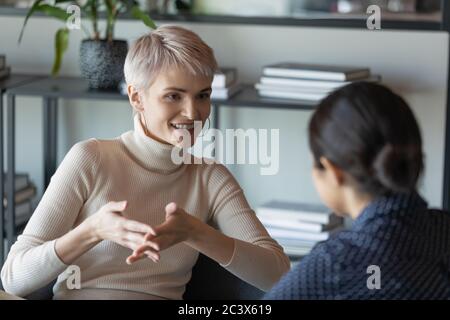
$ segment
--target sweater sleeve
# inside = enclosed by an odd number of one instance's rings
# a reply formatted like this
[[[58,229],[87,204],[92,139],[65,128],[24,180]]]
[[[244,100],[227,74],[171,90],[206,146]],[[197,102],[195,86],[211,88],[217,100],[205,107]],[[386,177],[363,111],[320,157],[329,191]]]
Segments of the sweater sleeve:
[[[25,296],[47,285],[67,268],[57,255],[55,249],[56,239],[64,235],[73,228],[79,213],[91,190],[94,172],[98,164],[98,149],[96,140],[92,139],[87,141],[78,143],[72,147],[52,177],[49,185],[26,227],[23,233],[12,246],[10,251],[1,271],[1,280],[6,292],[19,296]]]
[[[226,235],[235,239],[234,251],[231,260],[222,266],[235,275],[263,291],[269,290],[290,268],[290,263],[281,246],[270,236],[249,205],[240,186],[231,174],[223,165],[215,164],[211,173],[209,187],[212,196],[211,203],[211,223]]]

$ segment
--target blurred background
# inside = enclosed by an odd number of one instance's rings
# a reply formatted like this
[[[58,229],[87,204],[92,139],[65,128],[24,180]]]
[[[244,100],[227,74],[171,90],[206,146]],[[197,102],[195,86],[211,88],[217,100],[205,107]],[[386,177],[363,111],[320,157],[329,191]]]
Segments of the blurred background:
[[[160,0],[138,0],[142,7],[149,11],[164,14],[173,14],[181,11],[196,14],[231,15],[254,16],[269,16],[288,17],[303,16],[309,14],[365,14],[368,6],[373,5],[378,5],[384,12],[402,14],[410,13],[431,14],[440,12],[441,0],[279,0],[275,1],[271,0],[181,0],[174,1]],[[30,7],[34,0],[0,0],[0,5],[13,6],[23,8]],[[78,1],[82,3],[87,1]]]

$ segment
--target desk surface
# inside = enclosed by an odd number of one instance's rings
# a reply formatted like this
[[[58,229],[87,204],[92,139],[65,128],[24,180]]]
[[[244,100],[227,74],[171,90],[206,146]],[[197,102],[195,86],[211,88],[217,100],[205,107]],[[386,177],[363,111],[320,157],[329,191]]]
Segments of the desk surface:
[[[117,91],[111,90],[98,90],[90,89],[86,80],[78,77],[46,77],[35,81],[9,89],[7,93],[18,95],[47,97],[58,98],[94,99],[121,100],[128,100],[127,96],[121,94]]]
[[[129,100],[127,96],[121,94],[117,91],[98,90],[90,89],[86,80],[78,77],[48,77],[9,89],[8,93],[19,95],[37,96],[54,98],[81,99],[125,100]],[[231,106],[287,109],[308,110],[313,110],[317,104],[313,102],[284,99],[276,99],[266,98],[259,96],[257,91],[252,84],[242,84],[242,90],[230,98],[225,100],[213,99],[211,104],[218,105]]]
[[[44,78],[46,76],[41,75],[19,74],[13,74],[7,78],[3,79],[0,80],[0,89],[1,93],[9,89],[11,89],[21,85],[24,85],[33,81]]]

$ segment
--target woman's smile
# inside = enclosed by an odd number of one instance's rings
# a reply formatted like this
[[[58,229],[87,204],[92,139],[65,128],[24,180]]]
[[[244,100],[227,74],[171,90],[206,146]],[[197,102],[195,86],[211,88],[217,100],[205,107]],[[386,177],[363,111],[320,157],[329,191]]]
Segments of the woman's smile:
[[[171,126],[176,129],[182,129],[189,130],[194,129],[194,122],[190,123],[171,123]]]
[[[180,121],[169,122],[169,126],[172,133],[175,138],[176,143],[182,142],[188,136],[190,140],[189,143],[190,144],[194,142],[197,134],[199,134],[202,129],[202,120],[196,120],[194,121],[190,120],[184,120]]]

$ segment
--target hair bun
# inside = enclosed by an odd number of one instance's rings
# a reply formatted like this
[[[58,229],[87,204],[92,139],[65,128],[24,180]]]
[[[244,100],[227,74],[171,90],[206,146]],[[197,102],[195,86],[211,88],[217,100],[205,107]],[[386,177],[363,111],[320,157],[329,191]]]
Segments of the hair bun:
[[[423,167],[423,155],[419,146],[411,145],[406,146],[387,144],[379,152],[373,164],[374,173],[375,177],[382,186],[389,191],[400,192],[409,192],[415,189],[417,180]]]

